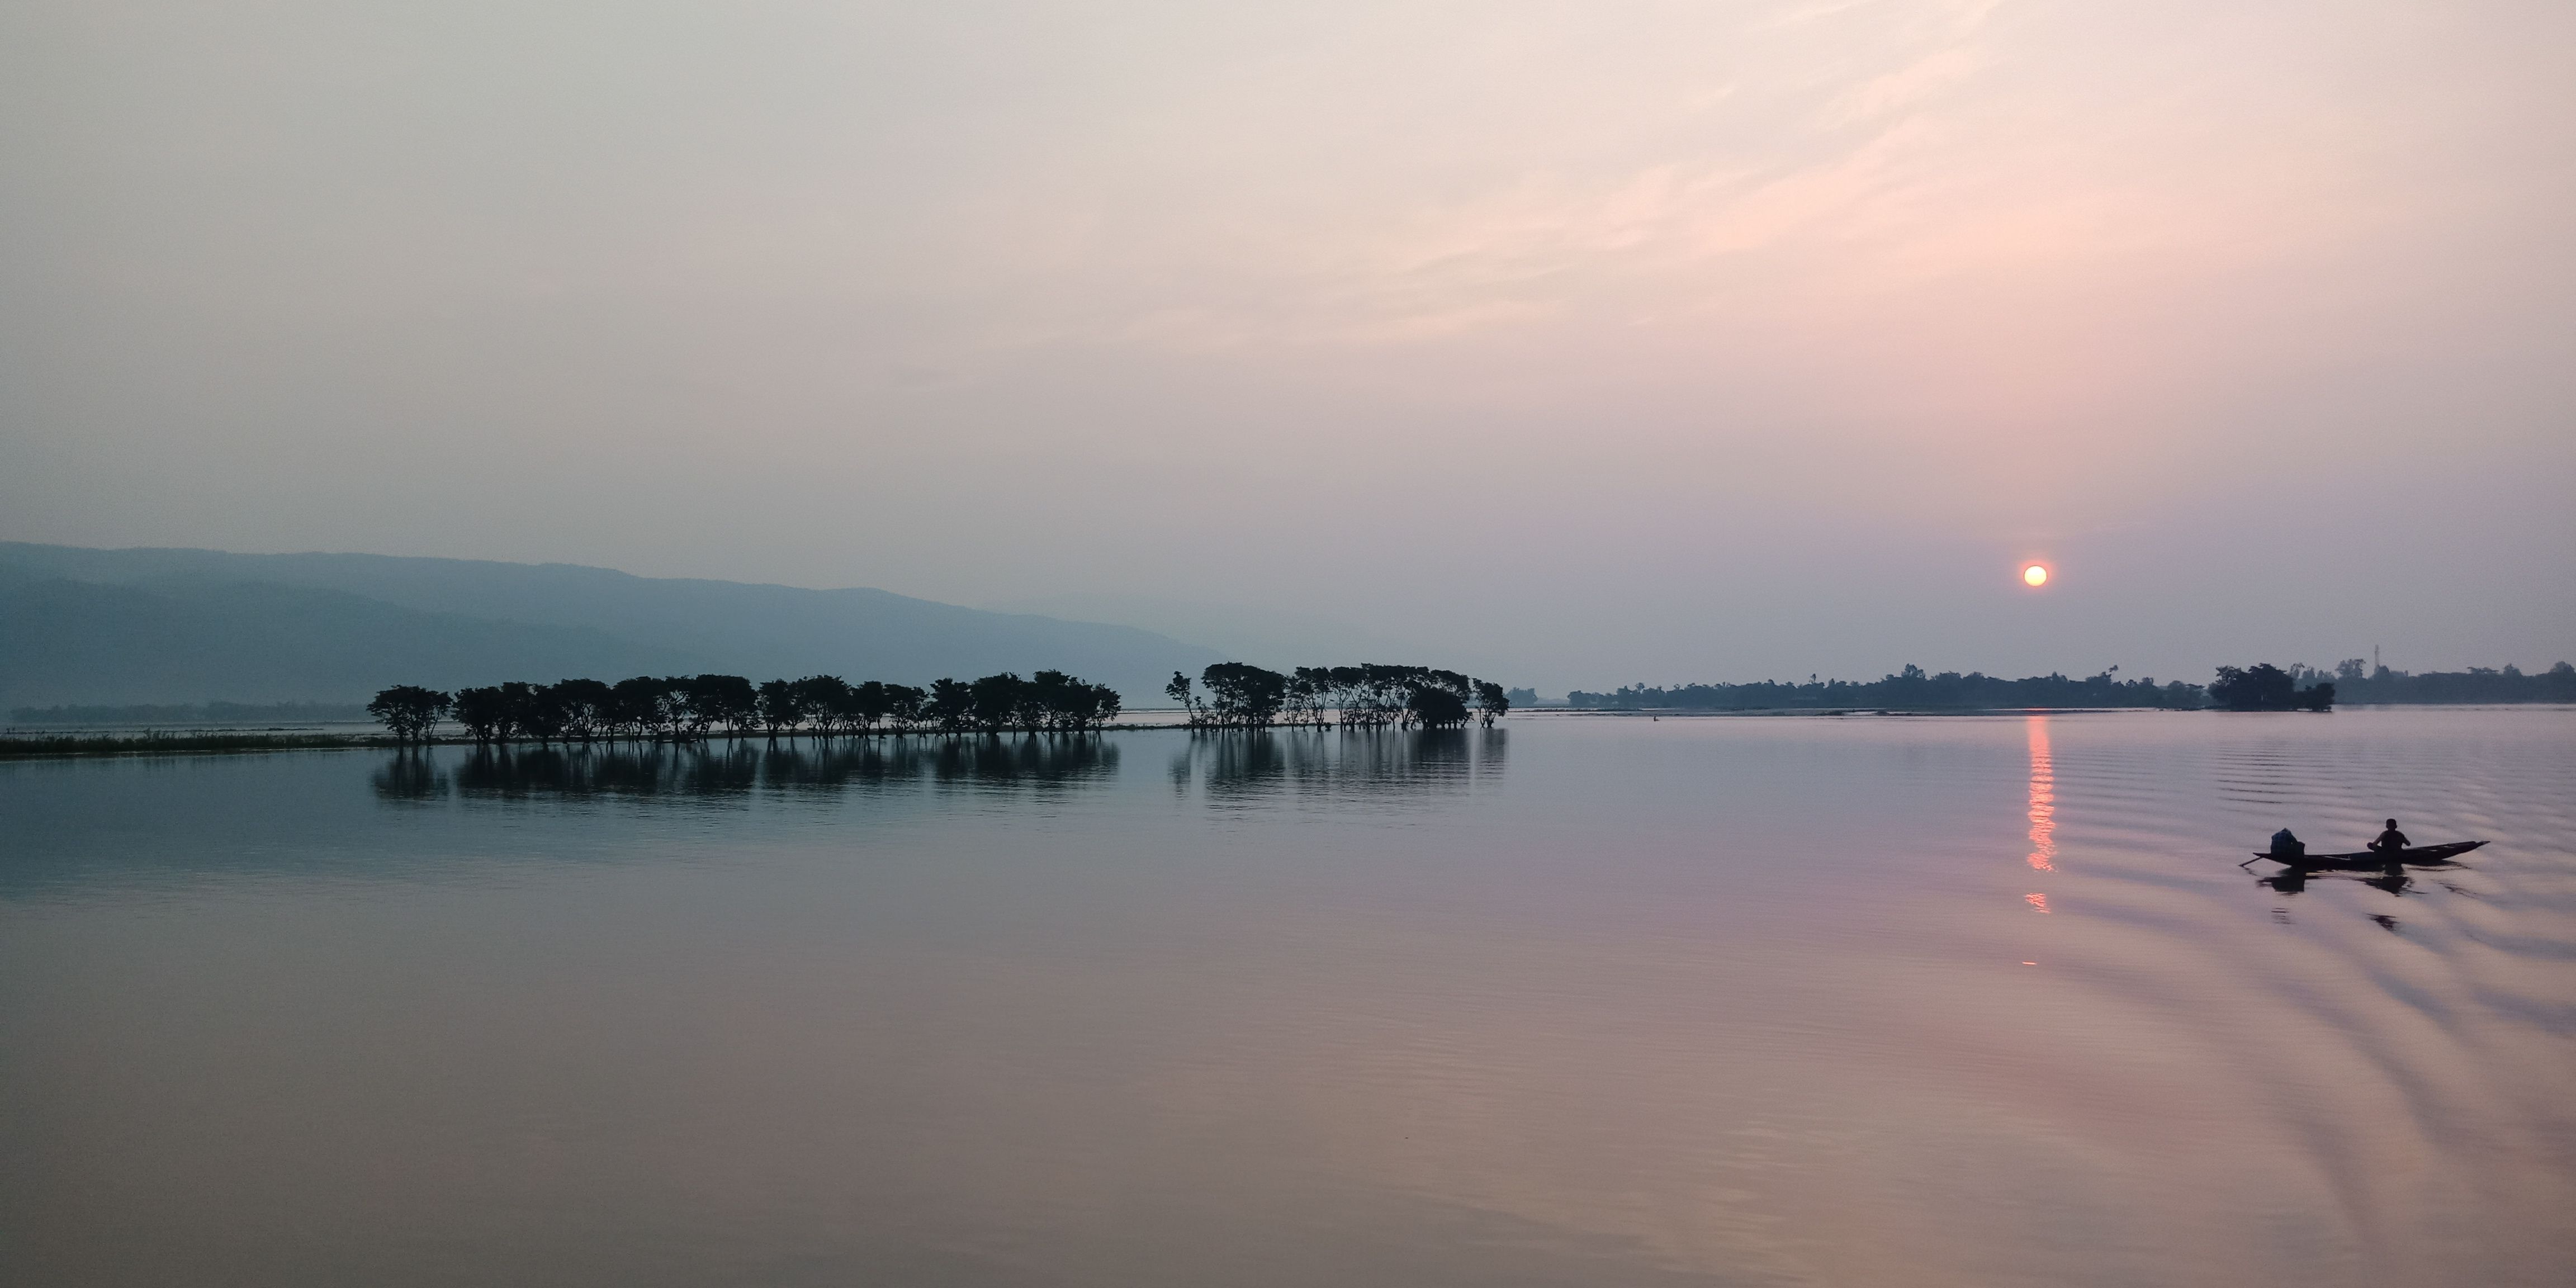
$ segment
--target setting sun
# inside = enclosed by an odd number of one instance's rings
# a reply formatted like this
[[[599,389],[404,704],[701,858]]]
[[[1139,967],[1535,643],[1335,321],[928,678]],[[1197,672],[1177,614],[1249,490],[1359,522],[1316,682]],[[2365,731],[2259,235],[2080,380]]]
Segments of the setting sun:
[[[2034,563],[2026,566],[2022,572],[2022,579],[2028,586],[2036,588],[2044,585],[2050,579],[2050,571],[2043,565]]]

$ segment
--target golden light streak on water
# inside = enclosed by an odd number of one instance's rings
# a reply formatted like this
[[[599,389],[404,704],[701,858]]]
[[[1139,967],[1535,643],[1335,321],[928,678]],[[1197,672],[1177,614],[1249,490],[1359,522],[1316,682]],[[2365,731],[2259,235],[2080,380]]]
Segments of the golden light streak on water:
[[[2029,745],[2030,766],[2027,815],[2030,825],[2028,836],[2032,849],[2027,862],[2038,871],[2055,871],[2054,777],[2047,716],[2033,715],[2026,722]]]

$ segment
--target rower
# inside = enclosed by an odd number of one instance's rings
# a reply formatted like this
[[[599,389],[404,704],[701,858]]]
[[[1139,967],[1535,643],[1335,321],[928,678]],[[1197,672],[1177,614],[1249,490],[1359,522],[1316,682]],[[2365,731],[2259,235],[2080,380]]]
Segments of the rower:
[[[2389,818],[2386,822],[2385,830],[2369,845],[2368,849],[2392,858],[2408,847],[2409,839],[2398,828],[2397,819]]]

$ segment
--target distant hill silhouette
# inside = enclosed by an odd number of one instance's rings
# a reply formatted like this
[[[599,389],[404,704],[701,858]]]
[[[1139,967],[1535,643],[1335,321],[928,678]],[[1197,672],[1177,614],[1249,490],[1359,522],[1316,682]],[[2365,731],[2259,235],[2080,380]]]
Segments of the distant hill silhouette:
[[[339,554],[248,555],[189,549],[106,550],[0,542],[0,707],[78,703],[360,701],[390,683],[419,683],[445,688],[533,677],[720,672],[769,675],[842,674],[924,685],[939,676],[1056,668],[1099,679],[1135,701],[1154,701],[1171,672],[1224,660],[1213,651],[1133,628],[975,610],[868,589],[820,590],[706,580],[645,578],[593,567]]]

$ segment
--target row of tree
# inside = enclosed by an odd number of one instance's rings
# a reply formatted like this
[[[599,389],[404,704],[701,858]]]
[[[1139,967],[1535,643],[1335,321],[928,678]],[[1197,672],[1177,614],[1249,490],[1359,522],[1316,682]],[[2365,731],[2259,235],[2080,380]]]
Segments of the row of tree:
[[[574,678],[551,684],[513,682],[448,692],[398,685],[379,692],[366,709],[401,740],[423,741],[442,720],[452,720],[477,742],[699,741],[711,737],[806,732],[829,736],[887,731],[1079,731],[1099,728],[1121,714],[1118,692],[1051,670],[1027,678],[1008,672],[970,681],[939,679],[927,689],[874,681],[852,685],[833,675],[754,683],[741,676],[636,677],[612,683]],[[1192,727],[1256,728],[1277,725],[1454,728],[1479,719],[1489,726],[1512,706],[1504,688],[1446,669],[1392,665],[1298,668],[1287,674],[1236,662],[1206,667],[1196,682],[1178,671],[1165,691],[1188,712]]]
[[[1287,674],[1241,663],[1222,663],[1206,667],[1198,681],[1207,691],[1203,699],[1185,674],[1176,671],[1164,691],[1187,711],[1192,726],[1254,728],[1276,725],[1455,728],[1477,719],[1489,727],[1512,706],[1504,687],[1453,671],[1422,667],[1375,664],[1334,667],[1297,667]]]
[[[1571,692],[1568,705],[1576,708],[1618,710],[1673,709],[1696,710],[1873,709],[1937,710],[2036,707],[2137,707],[2198,708],[2204,704],[2203,688],[2177,680],[2160,685],[2151,677],[2119,680],[2117,666],[2090,677],[2072,678],[2060,674],[2014,679],[1958,672],[1929,673],[1910,663],[1901,672],[1866,682],[1811,679],[1806,683],[1766,681],[1738,684],[1694,684],[1670,687],[1626,686],[1611,693]]]
[[[2576,665],[2563,660],[2541,672],[2525,673],[2518,666],[2470,667],[2462,671],[2411,673],[2366,663],[2355,657],[2338,663],[2331,673],[2296,664],[2287,669],[2301,689],[2332,681],[2344,703],[2576,703]]]
[[[875,681],[852,684],[832,675],[755,683],[741,676],[635,677],[613,683],[573,678],[550,684],[514,682],[447,692],[397,685],[379,692],[367,710],[400,740],[421,741],[443,719],[454,719],[475,742],[632,740],[693,741],[720,735],[811,733],[827,737],[885,731],[1077,731],[1097,728],[1117,717],[1122,703],[1117,691],[1054,671],[1041,671],[1027,679],[1008,672],[969,681],[942,678],[927,689]]]

